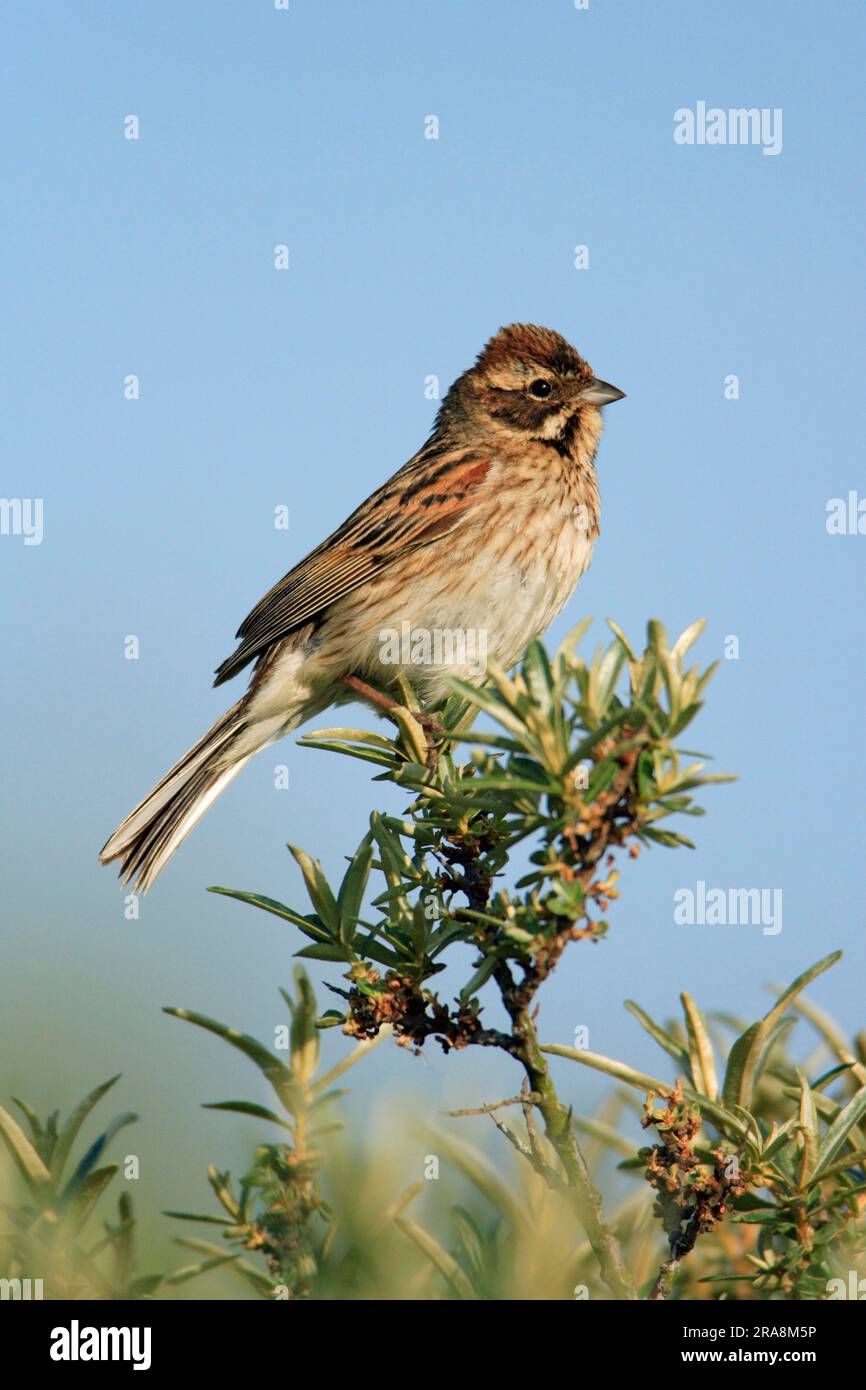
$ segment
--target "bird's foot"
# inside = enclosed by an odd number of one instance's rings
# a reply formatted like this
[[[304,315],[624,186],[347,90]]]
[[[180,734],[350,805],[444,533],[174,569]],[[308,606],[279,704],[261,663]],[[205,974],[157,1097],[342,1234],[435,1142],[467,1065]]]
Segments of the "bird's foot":
[[[413,716],[424,732],[427,740],[427,753],[426,766],[430,772],[434,772],[438,766],[445,740],[445,728],[439,716],[434,713],[415,712]]]
[[[426,765],[429,771],[434,772],[438,765],[444,743],[445,729],[439,715],[411,709],[411,716],[424,732],[427,743]],[[379,708],[385,713],[401,708],[400,702],[377,690],[359,677],[348,673],[342,676],[343,683],[363,698]]]

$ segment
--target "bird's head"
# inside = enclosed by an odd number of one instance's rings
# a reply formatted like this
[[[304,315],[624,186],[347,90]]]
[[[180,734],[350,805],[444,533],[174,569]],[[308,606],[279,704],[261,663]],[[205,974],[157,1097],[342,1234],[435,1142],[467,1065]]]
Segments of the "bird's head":
[[[601,429],[600,407],[623,397],[625,392],[595,377],[589,365],[563,336],[551,329],[525,324],[514,324],[502,328],[485,346],[473,367],[457,380],[443,403],[443,416],[447,418],[449,406],[479,422],[485,418],[500,430],[555,445],[584,434],[589,445],[596,443]]]

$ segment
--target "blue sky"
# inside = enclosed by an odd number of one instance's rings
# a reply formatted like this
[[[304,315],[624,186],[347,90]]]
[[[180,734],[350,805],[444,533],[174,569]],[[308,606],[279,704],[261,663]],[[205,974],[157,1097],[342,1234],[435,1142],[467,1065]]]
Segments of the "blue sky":
[[[663,1017],[685,987],[706,1007],[763,1012],[766,979],[785,981],[836,945],[847,959],[812,992],[850,1031],[863,1025],[863,535],[828,536],[826,502],[866,488],[863,469],[862,6],[852,3],[650,4],[440,0],[437,6],[292,0],[287,14],[267,3],[12,5],[3,20],[4,337],[0,386],[4,497],[44,499],[43,544],[0,535],[4,616],[2,1090],[64,1105],[111,1070],[125,1071],[123,1103],[143,1109],[142,1144],[158,1163],[191,1101],[253,1092],[253,1077],[209,1042],[159,1015],[161,1003],[184,1003],[265,1035],[280,1018],[275,984],[289,981],[295,938],[286,927],[203,891],[214,881],[303,903],[285,841],[299,841],[336,873],[381,797],[361,766],[284,743],[249,767],[182,849],[133,923],[96,852],[116,822],[231,700],[209,682],[251,604],[421,443],[436,411],[423,386],[432,373],[446,386],[502,323],[529,319],[561,330],[628,399],[610,410],[599,459],[603,530],[591,570],[550,635],[555,639],[584,615],[611,616],[636,639],[653,615],[675,632],[699,615],[710,621],[697,653],[707,663],[736,635],[740,657],[724,662],[691,739],[741,780],[708,795],[696,853],[655,851],[626,868],[607,943],[575,950],[546,991],[543,1036],[566,1043],[586,1023],[593,1048],[653,1069],[659,1058],[620,1002],[630,996]],[[505,1063],[387,1051],[356,1074],[358,1098],[411,1087],[433,1108],[510,1093]],[[698,103],[783,110],[782,152],[674,144],[674,111]],[[676,926],[672,895],[697,883],[782,890],[783,930]],[[200,1194],[203,1164],[254,1132],[207,1114],[188,1143],[177,1185]],[[597,1086],[567,1070],[562,1080],[579,1105]],[[290,765],[290,790],[273,790],[274,762]],[[274,270],[275,245],[290,247],[290,270]],[[140,638],[140,660],[123,659],[125,635]],[[140,377],[140,400],[124,400],[124,377]],[[123,138],[127,115],[139,116],[140,140]],[[288,532],[273,527],[277,505],[290,507]],[[589,269],[574,269],[574,246],[589,247]],[[739,400],[724,399],[727,375],[739,376]],[[428,115],[439,117],[439,140],[423,138]]]

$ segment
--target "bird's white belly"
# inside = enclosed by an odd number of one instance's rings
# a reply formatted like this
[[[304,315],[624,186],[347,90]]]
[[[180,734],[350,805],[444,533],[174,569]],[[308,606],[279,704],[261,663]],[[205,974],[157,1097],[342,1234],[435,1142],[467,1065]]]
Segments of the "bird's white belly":
[[[414,581],[399,603],[380,607],[378,631],[370,632],[361,666],[373,683],[388,683],[399,674],[405,677],[425,702],[436,702],[447,694],[446,676],[477,682],[483,679],[490,658],[506,669],[519,660],[529,643],[543,631],[566,603],[591,558],[593,539],[570,524],[550,536],[550,549],[518,564],[506,559],[491,565],[489,551],[480,551],[458,591],[448,583],[448,570]]]

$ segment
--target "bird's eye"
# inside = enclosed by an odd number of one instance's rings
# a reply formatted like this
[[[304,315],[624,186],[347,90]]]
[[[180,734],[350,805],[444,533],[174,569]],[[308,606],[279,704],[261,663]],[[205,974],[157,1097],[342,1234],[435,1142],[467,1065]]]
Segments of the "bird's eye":
[[[553,388],[550,382],[545,379],[536,379],[529,385],[529,393],[535,398],[540,400],[548,397],[551,393]]]

